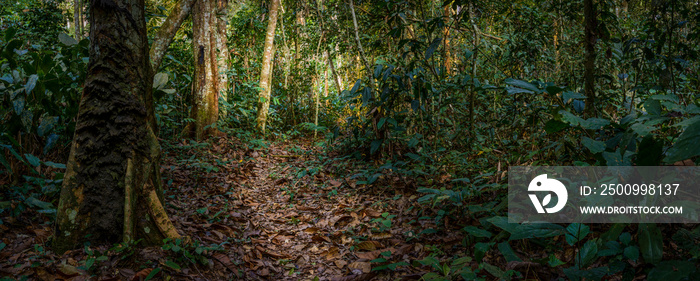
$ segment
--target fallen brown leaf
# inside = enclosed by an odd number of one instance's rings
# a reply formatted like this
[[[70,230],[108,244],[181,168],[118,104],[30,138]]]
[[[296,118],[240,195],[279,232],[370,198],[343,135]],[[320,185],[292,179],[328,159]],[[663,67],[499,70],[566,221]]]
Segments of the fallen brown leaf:
[[[358,270],[362,272],[360,273],[369,273],[371,270],[371,263],[369,262],[353,262],[348,265],[348,268],[353,269],[353,273],[358,274],[354,271]]]

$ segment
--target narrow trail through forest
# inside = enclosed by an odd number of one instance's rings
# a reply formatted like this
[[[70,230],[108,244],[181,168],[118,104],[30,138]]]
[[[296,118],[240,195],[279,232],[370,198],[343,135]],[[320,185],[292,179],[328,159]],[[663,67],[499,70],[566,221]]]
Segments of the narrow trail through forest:
[[[421,234],[424,229],[438,229],[433,218],[415,200],[420,196],[396,185],[392,189],[372,188],[357,184],[351,176],[353,163],[337,160],[321,162],[322,148],[312,146],[310,141],[275,144],[260,150],[241,150],[231,139],[221,139],[212,145],[195,149],[184,142],[174,146],[165,162],[164,176],[172,179],[166,201],[171,218],[182,233],[207,243],[224,244],[225,251],[217,251],[211,256],[227,269],[208,271],[212,278],[222,278],[235,274],[240,278],[266,280],[314,280],[315,276],[322,280],[380,280],[392,277],[419,278],[423,270],[409,264],[428,255],[452,256],[464,250],[460,245],[462,238],[457,229],[450,229],[448,220],[444,220],[439,232],[434,230]],[[195,163],[192,159],[207,159],[211,164]],[[371,270],[382,265],[393,270]],[[181,152],[179,161],[173,156]],[[210,171],[203,174],[201,169]]]
[[[163,246],[127,245],[77,245],[75,249],[60,255],[52,252],[53,217],[33,211],[17,217],[3,216],[4,224],[0,224],[4,243],[0,253],[0,276],[28,276],[30,280],[124,280],[137,281],[146,279],[155,280],[418,280],[427,273],[443,270],[440,261],[459,256],[450,266],[478,266],[468,251],[469,240],[459,226],[479,224],[478,220],[451,214],[430,204],[419,204],[418,199],[425,194],[416,192],[416,179],[403,178],[389,171],[379,172],[368,167],[366,160],[331,155],[308,139],[269,143],[225,137],[199,143],[188,140],[177,142],[163,142],[164,153],[160,170],[165,184],[165,208],[178,231],[193,242],[165,241]],[[482,261],[505,266],[501,255],[484,253]],[[363,183],[368,174],[378,177],[371,186]],[[443,186],[450,180],[433,179]]]

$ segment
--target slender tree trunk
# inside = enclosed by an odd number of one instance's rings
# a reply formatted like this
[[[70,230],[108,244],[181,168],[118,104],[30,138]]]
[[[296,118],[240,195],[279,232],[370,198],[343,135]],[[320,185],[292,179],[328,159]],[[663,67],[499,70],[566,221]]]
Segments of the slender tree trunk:
[[[450,48],[450,38],[449,40],[450,32],[448,23],[451,16],[451,5],[447,4],[444,8],[444,18],[445,18],[444,22],[445,26],[443,32],[444,36],[443,40],[444,56],[443,60],[444,64],[443,64],[445,71],[448,76],[452,76],[452,62]]]
[[[341,87],[340,83],[340,79],[336,72],[334,64],[332,60],[332,58],[329,51],[327,49],[326,52],[330,69],[334,78],[334,82],[335,82],[338,94],[340,94],[342,90]]]
[[[475,15],[473,9],[473,4],[469,3],[468,10],[470,21],[472,25],[473,33],[473,52],[474,50],[472,61],[471,78],[473,82],[471,88],[469,99],[469,115],[470,131],[470,135],[473,136],[474,134],[474,117],[475,95],[475,85],[474,81],[476,81],[477,60],[479,52],[479,30],[476,24],[475,19]]]
[[[586,51],[584,69],[585,70],[584,77],[585,84],[584,88],[586,99],[585,113],[589,116],[597,115],[595,92],[595,83],[594,78],[596,53],[595,51],[595,47],[597,39],[596,33],[597,25],[597,12],[593,0],[584,0],[585,32],[585,49]]]
[[[82,23],[80,15],[81,11],[81,0],[74,0],[74,22],[75,36],[77,41],[79,41],[82,39],[81,32],[82,34],[82,29],[81,27]]]
[[[180,0],[174,7],[157,32],[149,52],[150,62],[151,60],[150,66],[153,73],[158,72],[163,57],[182,23],[190,13],[195,0]],[[147,106],[149,123],[157,136],[159,133],[159,129],[155,117],[153,95],[148,95],[144,97]]]
[[[353,20],[354,32],[357,46],[359,50],[360,56],[366,68],[369,75],[370,84],[370,88],[374,88],[374,84],[371,66],[368,62],[363,48],[359,37],[358,25],[357,22],[354,7],[353,0],[349,0],[349,4],[352,17]]]
[[[228,102],[228,78],[227,73],[229,69],[228,64],[230,58],[230,54],[227,42],[228,2],[228,0],[217,0],[218,5],[217,10],[219,17],[217,21],[217,26],[218,34],[216,42],[216,46],[219,51],[217,61],[219,77],[219,83],[218,88],[222,99]],[[225,116],[227,114],[225,108],[220,108],[221,114]]]
[[[151,66],[154,72],[158,71],[164,55],[172,41],[178,29],[190,13],[195,0],[181,0],[177,3],[176,3],[172,10],[157,32],[154,40],[150,49]]]
[[[272,73],[273,65],[272,59],[274,54],[273,52],[274,38],[280,0],[271,0],[271,6],[270,6],[268,23],[265,40],[262,67],[260,78],[260,86],[262,90],[260,94],[260,104],[257,117],[257,126],[261,133],[265,133],[266,124],[270,101],[271,87],[270,78]]]
[[[158,244],[165,238],[176,238],[180,237],[165,213],[162,203],[162,183],[158,174],[160,147],[147,118],[147,105],[142,97],[150,95],[153,78],[149,60],[143,0],[114,0],[109,2],[93,0],[90,6],[90,44],[88,74],[82,94],[77,124],[58,205],[54,246],[58,253],[80,246],[87,241],[98,243],[113,243],[143,239],[145,244]]]
[[[216,131],[213,127],[218,119],[219,75],[217,60],[216,39],[218,35],[217,28],[216,8],[217,4],[215,1],[197,1],[194,6],[193,13],[193,45],[195,69],[193,80],[193,100],[190,116],[196,121],[189,123],[185,130],[186,133],[198,140],[203,140]]]

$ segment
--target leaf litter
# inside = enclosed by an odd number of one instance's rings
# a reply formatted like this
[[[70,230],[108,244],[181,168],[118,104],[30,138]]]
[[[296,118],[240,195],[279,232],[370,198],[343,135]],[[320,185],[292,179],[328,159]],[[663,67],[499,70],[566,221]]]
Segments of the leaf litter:
[[[204,245],[218,246],[217,250],[207,250],[200,252],[207,264],[179,260],[161,247],[148,247],[134,250],[133,254],[118,253],[106,246],[93,246],[89,249],[107,256],[89,268],[84,265],[91,257],[85,249],[77,249],[62,255],[53,254],[46,242],[53,230],[49,219],[23,219],[33,222],[25,228],[16,227],[21,221],[4,216],[5,224],[0,226],[6,246],[0,253],[0,276],[28,276],[37,280],[142,280],[149,276],[155,280],[225,280],[234,279],[259,280],[413,280],[434,269],[416,262],[428,256],[443,260],[456,256],[468,256],[463,233],[459,228],[460,223],[444,220],[438,225],[429,206],[418,204],[417,200],[421,195],[406,186],[406,180],[395,177],[382,177],[382,187],[376,184],[371,187],[359,183],[351,175],[365,168],[363,161],[334,159],[308,140],[271,144],[266,148],[252,149],[233,138],[221,138],[206,145],[194,145],[184,142],[167,144],[161,170],[166,188],[166,209],[179,232]],[[486,255],[483,259],[496,264],[498,257]],[[390,269],[376,267],[388,264],[398,264]]]

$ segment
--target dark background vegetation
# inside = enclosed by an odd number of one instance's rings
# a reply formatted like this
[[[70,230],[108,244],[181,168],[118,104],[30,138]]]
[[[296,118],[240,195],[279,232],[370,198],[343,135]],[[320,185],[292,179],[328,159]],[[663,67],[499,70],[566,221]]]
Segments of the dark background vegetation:
[[[363,185],[392,188],[386,177],[411,178],[411,190],[420,193],[419,201],[433,209],[432,220],[460,224],[469,257],[478,263],[488,253],[502,254],[507,262],[523,262],[513,252],[524,248],[544,254],[531,262],[561,271],[568,280],[631,280],[640,275],[652,280],[695,280],[698,275],[700,227],[696,224],[596,224],[520,225],[506,224],[507,169],[516,165],[569,166],[694,165],[700,153],[700,90],[698,54],[700,50],[700,8],[695,1],[665,0],[596,0],[595,103],[584,96],[584,1],[356,1],[360,37],[373,68],[367,69],[359,58],[346,1],[283,1],[286,12],[280,15],[283,27],[278,24],[269,131],[264,137],[254,132],[259,76],[268,3],[264,1],[241,1],[232,5],[228,43],[231,48],[229,99],[220,101],[228,113],[220,118],[217,128],[252,148],[264,147],[265,143],[307,139],[317,132],[313,143],[338,158],[366,162],[363,172],[352,175]],[[88,38],[77,42],[65,23],[73,16],[64,1],[1,1],[0,10],[0,216],[50,225],[53,220],[86,73]],[[170,78],[154,91],[162,146],[181,141],[179,135],[187,123],[192,70],[191,24],[188,19],[179,32],[159,70]],[[481,262],[477,267],[466,266],[462,255],[439,260],[426,258],[420,261],[434,272],[423,279],[478,279],[525,279],[520,270]],[[146,1],[150,37],[173,2],[165,1]],[[323,53],[327,49],[335,64],[344,87],[335,87]],[[562,261],[561,247],[576,249],[576,258],[567,262]],[[314,124],[315,95],[320,95],[319,124]],[[300,12],[306,20],[302,26],[296,18]],[[448,45],[444,42],[445,28],[450,31]],[[0,239],[0,251],[10,242]],[[454,13],[445,18],[445,5]]]

